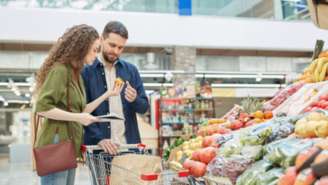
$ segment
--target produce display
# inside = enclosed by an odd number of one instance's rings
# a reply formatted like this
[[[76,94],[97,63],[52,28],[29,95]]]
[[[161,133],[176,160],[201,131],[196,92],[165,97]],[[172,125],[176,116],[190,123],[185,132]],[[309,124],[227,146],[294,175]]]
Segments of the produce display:
[[[222,157],[217,157],[208,165],[207,170],[209,174],[213,176],[217,176],[228,177],[230,181],[234,184],[235,184],[238,177],[240,175],[251,165],[252,160],[239,155],[235,155],[228,158]]]
[[[312,170],[311,169],[307,169],[305,170],[304,170],[297,176],[294,184],[297,185],[310,185],[314,183],[316,179],[313,174]]]
[[[295,181],[296,181],[297,173],[296,169],[295,167],[291,167],[286,170],[285,174],[280,177],[277,184],[280,185],[294,185]]]
[[[295,164],[295,160],[297,156],[300,152],[305,150],[309,148],[314,144],[312,140],[304,140],[296,138],[288,138],[286,139],[278,140],[278,141],[271,143],[265,147],[265,152],[268,153],[264,156],[264,160],[265,159],[276,165],[287,168],[294,165]]]
[[[240,138],[237,136],[233,136],[233,138],[229,140],[221,146],[218,150],[219,155],[221,155],[225,157],[228,157],[234,154],[240,154],[242,147],[242,143],[241,145]]]
[[[328,185],[328,110],[328,83],[327,79],[328,73],[328,52],[324,52],[319,58],[312,61],[298,81],[279,91],[272,99],[265,102],[249,97],[241,101],[241,105],[236,105],[222,117],[207,120],[200,125],[195,137],[173,148],[168,159],[173,169],[188,169],[191,175],[195,177],[199,184],[211,184],[254,185]]]
[[[328,81],[323,82],[308,84],[303,85],[300,89],[280,105],[276,108],[273,110],[273,114],[276,115],[280,113],[284,113],[289,116],[293,116],[301,114],[305,108],[306,109],[309,106],[314,102],[318,100],[320,96],[328,93]]]
[[[320,154],[322,150],[318,147],[314,146],[310,148],[299,153],[295,161],[295,170],[300,171],[309,167],[310,167],[310,163],[313,163],[315,159],[316,156]]]
[[[323,113],[316,112],[312,112],[308,114],[308,115],[301,119],[296,122],[295,130],[295,134],[301,137],[307,138],[316,137],[327,137],[328,135],[328,116],[327,116]]]
[[[274,127],[273,126],[272,133],[268,138],[267,142],[269,142],[277,140],[282,139],[288,136],[292,133],[294,132],[295,126],[291,123],[283,123],[285,124],[278,125]]]
[[[320,96],[318,101],[315,101],[308,106],[304,111],[304,112],[308,112],[313,111],[320,109],[328,110],[328,92],[327,94]]]
[[[316,59],[312,61],[310,65],[306,68],[304,70],[303,74],[299,77],[299,81],[302,81],[308,83],[319,82],[327,80],[328,72],[327,74],[328,64],[328,56],[322,55]]]
[[[240,135],[240,140],[243,145],[260,145],[264,144],[267,139],[272,133],[272,126],[271,128],[270,124],[263,124],[256,127],[255,127],[248,132],[242,133],[241,137]]]
[[[278,107],[281,104],[289,97],[291,96],[301,88],[304,84],[305,83],[300,82],[298,83],[292,84],[281,90],[270,100],[266,102],[263,104],[263,108],[266,110],[270,110],[271,111]]]
[[[181,138],[179,138],[175,140],[173,144],[169,146],[169,148],[164,151],[163,158],[164,160],[168,160],[170,156],[171,151],[173,150],[177,150],[178,147],[184,143],[184,140]],[[179,161],[180,159],[179,160],[178,156],[176,160]],[[177,154],[177,156],[179,155],[181,154]]]
[[[281,168],[274,168],[264,173],[259,176],[258,175],[258,179],[256,185],[276,185],[278,182],[281,175],[282,177],[284,170]]]
[[[273,167],[271,163],[265,160],[262,160],[255,163],[244,172],[237,180],[236,185],[256,185],[258,180],[259,175],[260,175],[266,172],[271,169]]]

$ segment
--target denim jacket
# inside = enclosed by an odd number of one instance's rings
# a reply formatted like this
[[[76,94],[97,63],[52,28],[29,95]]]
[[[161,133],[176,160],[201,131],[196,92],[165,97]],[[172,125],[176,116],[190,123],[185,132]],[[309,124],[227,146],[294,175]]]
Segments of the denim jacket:
[[[125,85],[121,93],[121,98],[123,106],[123,111],[125,119],[125,135],[127,143],[130,144],[141,143],[136,116],[136,113],[144,113],[148,110],[149,106],[148,100],[144,90],[143,83],[137,68],[133,65],[120,59],[115,63],[116,71],[116,76],[119,77],[125,81],[129,81],[130,85],[137,91],[137,97],[134,102],[130,103],[124,98]],[[97,59],[92,65],[85,66],[82,72],[82,75],[85,86],[87,102],[91,102],[96,99],[100,96],[107,91],[106,77],[105,76],[104,65]],[[110,128],[110,122],[106,123],[95,123],[83,128],[85,129],[84,138],[84,143],[88,145],[96,145],[100,140],[111,137]],[[108,100],[101,103],[91,114],[96,116],[108,114],[110,112],[109,108],[109,104]]]

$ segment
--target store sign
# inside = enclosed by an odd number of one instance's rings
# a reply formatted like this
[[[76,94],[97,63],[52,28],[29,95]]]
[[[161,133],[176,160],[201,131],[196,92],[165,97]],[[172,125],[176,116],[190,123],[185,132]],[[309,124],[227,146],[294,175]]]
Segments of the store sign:
[[[234,97],[236,96],[236,92],[235,88],[213,88],[212,91],[212,96],[215,97]]]
[[[179,15],[184,16],[191,16],[192,14],[192,0],[180,0],[178,1]]]

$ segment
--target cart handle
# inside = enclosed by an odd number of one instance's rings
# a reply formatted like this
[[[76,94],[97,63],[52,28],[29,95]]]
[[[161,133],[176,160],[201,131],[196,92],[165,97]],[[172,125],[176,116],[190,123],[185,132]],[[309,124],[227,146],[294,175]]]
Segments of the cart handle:
[[[143,174],[140,176],[141,180],[146,181],[153,181],[157,180],[160,175],[161,174],[155,173],[147,173]],[[188,177],[190,175],[189,170],[182,170],[177,172],[178,177]]]
[[[142,174],[140,178],[142,179],[140,180],[147,181],[153,181],[157,180],[159,175],[156,173],[150,173],[146,174]]]
[[[178,172],[178,176],[181,177],[186,177],[190,175],[189,170],[182,170]]]
[[[133,149],[137,149],[144,150],[146,147],[146,145],[142,143],[137,143],[139,144],[121,144],[117,147],[119,147],[119,150]],[[81,150],[82,152],[98,150],[102,150],[102,148],[100,146],[96,145],[83,145],[81,146]]]

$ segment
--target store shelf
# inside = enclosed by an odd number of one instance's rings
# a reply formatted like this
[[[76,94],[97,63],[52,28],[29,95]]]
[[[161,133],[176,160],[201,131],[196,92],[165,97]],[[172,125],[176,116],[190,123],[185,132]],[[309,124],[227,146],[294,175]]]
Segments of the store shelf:
[[[212,112],[215,110],[211,109],[197,109],[193,110],[193,112]]]
[[[163,138],[177,138],[182,136],[180,135],[174,135],[170,136],[160,136]]]
[[[208,98],[196,97],[194,98],[163,98],[159,99],[159,129],[159,151],[160,155],[164,145],[165,141],[170,142],[176,138],[185,135],[190,135],[195,134],[194,132],[198,127],[201,122],[198,120],[203,120],[209,118],[215,117],[214,102],[214,98]],[[169,121],[171,120],[189,120],[187,121]],[[175,134],[176,130],[182,133],[180,134]],[[168,136],[168,133],[172,133],[173,131],[173,136]],[[164,133],[167,134],[160,135]]]
[[[179,124],[184,124],[187,122],[163,122],[160,124],[165,125]],[[187,124],[190,124],[188,121]]]
[[[204,122],[202,120],[200,123],[200,121],[192,123],[195,124],[200,124]]]
[[[191,109],[187,110],[189,109],[180,110],[182,109],[161,109],[162,112],[170,112],[185,113],[191,113],[194,111]]]

